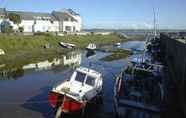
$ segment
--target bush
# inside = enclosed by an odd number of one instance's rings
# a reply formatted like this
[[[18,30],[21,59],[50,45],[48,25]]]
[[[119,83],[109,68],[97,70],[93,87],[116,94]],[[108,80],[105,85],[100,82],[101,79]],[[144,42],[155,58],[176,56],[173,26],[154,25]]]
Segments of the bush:
[[[2,29],[2,33],[13,33],[14,31],[12,27],[13,26],[8,26],[3,28]]]
[[[23,27],[19,27],[19,32],[23,32],[24,30],[24,28]]]
[[[19,15],[15,13],[9,13],[8,16],[9,19],[15,23],[13,24],[20,24],[21,23],[21,19],[20,15]]]
[[[94,32],[90,32],[91,35],[94,35],[96,33]]]
[[[48,32],[37,32],[33,34],[37,36],[39,35],[40,36],[53,36],[53,34]]]

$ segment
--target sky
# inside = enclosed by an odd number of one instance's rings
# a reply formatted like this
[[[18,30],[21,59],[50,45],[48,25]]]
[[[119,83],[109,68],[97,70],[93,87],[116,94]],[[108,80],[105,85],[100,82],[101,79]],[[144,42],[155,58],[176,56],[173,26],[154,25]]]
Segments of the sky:
[[[51,12],[54,10],[60,10],[64,8],[70,8],[74,10],[80,14],[83,20],[83,28],[88,29],[94,28],[115,29],[149,29],[153,27],[153,7],[156,12],[156,22],[159,29],[186,29],[186,0],[0,0],[0,7],[4,7],[10,10],[32,11],[39,12]]]

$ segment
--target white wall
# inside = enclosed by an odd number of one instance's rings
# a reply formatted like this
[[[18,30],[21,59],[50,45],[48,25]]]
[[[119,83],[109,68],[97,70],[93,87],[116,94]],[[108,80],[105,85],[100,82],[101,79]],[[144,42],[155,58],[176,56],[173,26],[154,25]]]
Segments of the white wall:
[[[79,32],[81,31],[81,24],[80,26],[79,22],[73,21],[63,21],[63,31],[66,31],[66,26],[67,26],[71,27],[71,31],[69,32],[76,32],[76,31]],[[75,31],[74,31],[73,31],[73,27],[75,27]],[[67,32],[68,32],[68,31],[67,30]]]
[[[14,30],[18,30],[19,27],[23,27],[24,28],[24,32],[47,32],[45,31],[54,32],[59,32],[59,29],[60,25],[59,21],[53,21],[53,23],[49,20],[36,20],[36,24],[33,23],[35,23],[34,20],[22,20],[20,24],[19,25],[15,24],[11,21],[8,20],[13,28]],[[70,21],[72,20],[66,21],[62,21],[62,31],[64,32],[66,28],[66,26],[70,26],[71,27],[71,31],[68,32],[80,32],[82,28],[82,21],[80,16],[76,15],[71,17],[73,17],[73,18],[77,20],[78,21]],[[4,19],[0,19],[0,24],[3,20]],[[73,27],[75,27],[75,31],[73,31]]]
[[[82,18],[81,17],[77,15],[78,16],[74,16],[74,17],[77,21],[77,30],[80,32],[82,29]]]
[[[47,32],[45,31],[54,32],[58,32],[59,30],[59,22],[57,21],[53,21],[53,24],[51,21],[41,20],[35,20],[37,21],[31,20],[22,20],[22,21],[19,25],[19,27],[23,27],[24,28],[24,32]],[[10,20],[11,25],[11,27],[12,25],[14,30],[18,29],[18,26],[11,21]]]
[[[76,31],[77,30],[76,27],[77,29],[77,24],[74,20],[73,22],[71,21],[63,21],[63,31],[69,32],[73,32],[73,28],[74,26]],[[66,29],[67,25],[69,27],[71,27],[71,31],[67,31]]]
[[[53,23],[50,21],[37,20],[35,25],[34,26],[34,31],[37,32],[47,32],[45,31],[54,32],[58,32],[59,30],[59,22],[58,21],[54,21]]]
[[[80,32],[82,28],[82,20],[80,16],[79,15],[75,15],[69,14],[72,18],[73,16],[73,20],[74,19],[77,21],[72,21],[70,17],[69,16],[69,20],[67,21],[63,21],[62,28],[63,26],[63,33],[65,31],[67,32]],[[71,27],[71,31],[67,31],[66,30],[66,26],[67,26]],[[75,31],[73,29],[73,27],[75,27]]]
[[[32,20],[22,20],[22,21],[19,25],[19,26],[24,28],[24,32],[32,32],[33,31],[33,27],[34,21]]]

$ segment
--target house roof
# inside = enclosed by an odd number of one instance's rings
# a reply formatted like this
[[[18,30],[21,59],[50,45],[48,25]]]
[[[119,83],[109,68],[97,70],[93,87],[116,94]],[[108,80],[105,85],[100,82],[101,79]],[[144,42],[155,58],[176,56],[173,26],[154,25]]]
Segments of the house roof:
[[[39,19],[44,20],[44,19],[48,20],[52,20],[54,21],[58,20],[60,21],[65,20],[65,19],[70,17],[72,20],[77,21],[75,17],[73,16],[79,16],[79,14],[75,12],[71,9],[64,9],[60,11],[54,11],[51,13],[47,13],[35,12],[15,11],[11,11],[7,10],[4,8],[0,8],[0,15],[6,15],[4,14],[14,13],[20,15],[21,19],[28,20],[35,20]]]
[[[56,19],[61,21],[65,19],[65,18],[69,18],[69,17],[76,21],[78,21],[76,19],[69,14],[65,12],[57,11],[53,11],[52,13],[55,17]]]
[[[79,16],[80,15],[71,9],[63,9],[62,12],[66,12],[70,14],[75,16]]]
[[[27,20],[32,20],[41,19],[56,20],[54,16],[49,13],[45,13],[35,12],[30,12],[16,11],[6,11],[9,13],[14,13],[20,15],[22,19]]]

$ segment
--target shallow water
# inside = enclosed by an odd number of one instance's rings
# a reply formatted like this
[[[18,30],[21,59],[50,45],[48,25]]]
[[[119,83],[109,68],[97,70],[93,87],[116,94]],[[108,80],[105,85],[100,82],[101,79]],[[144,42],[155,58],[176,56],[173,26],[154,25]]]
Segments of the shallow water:
[[[0,118],[7,118],[11,117],[18,118],[22,117],[31,118],[35,117],[40,118],[44,117],[49,118],[54,118],[54,111],[49,105],[47,100],[48,94],[52,87],[58,83],[62,82],[64,79],[69,78],[73,71],[75,67],[81,66],[90,67],[102,73],[104,78],[103,85],[103,98],[104,102],[103,105],[95,106],[89,110],[86,116],[93,118],[114,117],[113,96],[113,92],[114,76],[117,75],[124,66],[126,64],[126,60],[117,60],[110,62],[104,62],[99,59],[109,54],[101,52],[96,52],[96,55],[86,58],[86,51],[77,52],[72,52],[67,55],[61,56],[61,58],[55,58],[49,61],[47,60],[32,64],[25,65],[21,68],[17,69],[11,69],[12,72],[2,71],[0,77],[0,88],[1,86],[0,93],[1,97],[0,98]],[[139,41],[137,45],[134,41],[128,42],[121,45],[122,48],[131,48],[140,46],[143,47],[144,43]]]

